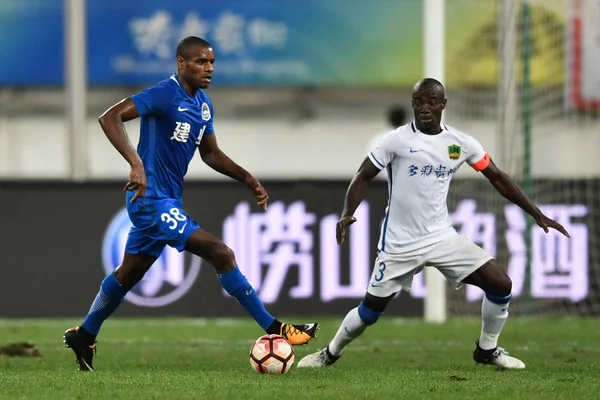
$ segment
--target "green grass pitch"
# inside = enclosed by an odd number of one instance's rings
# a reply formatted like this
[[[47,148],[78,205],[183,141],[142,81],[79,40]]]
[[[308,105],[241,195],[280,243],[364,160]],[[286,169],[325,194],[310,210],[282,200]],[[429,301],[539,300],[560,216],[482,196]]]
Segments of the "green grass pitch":
[[[313,370],[297,369],[295,365],[287,375],[258,375],[250,367],[248,353],[252,342],[263,333],[251,320],[153,319],[130,320],[115,318],[107,321],[99,338],[94,373],[78,373],[72,352],[62,345],[62,331],[79,321],[57,320],[0,320],[0,346],[13,342],[29,341],[39,348],[43,358],[0,357],[0,399],[280,399],[293,398],[316,399],[518,399],[590,399],[600,397],[600,319],[557,318],[551,319],[533,318],[509,319],[499,344],[528,364],[524,371],[501,371],[489,366],[474,365],[471,354],[481,326],[478,319],[452,319],[442,325],[428,325],[419,320],[385,318],[350,345],[340,361],[329,369]],[[342,318],[318,319],[322,326],[317,338],[307,346],[296,347],[296,364],[301,357],[326,345]]]

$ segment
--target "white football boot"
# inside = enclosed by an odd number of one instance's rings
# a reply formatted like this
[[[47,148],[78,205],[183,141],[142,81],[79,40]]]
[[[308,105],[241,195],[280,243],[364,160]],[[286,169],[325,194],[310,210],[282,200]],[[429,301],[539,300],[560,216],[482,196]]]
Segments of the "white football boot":
[[[514,357],[510,356],[506,350],[500,347],[496,347],[495,349],[485,350],[479,347],[479,340],[476,341],[477,346],[473,353],[473,358],[477,364],[485,364],[494,365],[506,369],[524,369],[525,365],[522,361]]]
[[[314,353],[308,355],[304,357],[298,362],[297,367],[300,368],[319,368],[329,366],[336,362],[340,357],[332,355],[327,348],[326,348]]]

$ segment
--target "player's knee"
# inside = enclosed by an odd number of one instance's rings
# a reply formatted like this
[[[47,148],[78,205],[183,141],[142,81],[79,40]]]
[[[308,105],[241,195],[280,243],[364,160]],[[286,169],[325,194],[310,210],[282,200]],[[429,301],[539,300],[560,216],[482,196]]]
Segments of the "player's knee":
[[[120,284],[126,287],[132,287],[140,281],[142,280],[145,274],[154,262],[155,258],[153,257],[142,255],[137,255],[133,256],[126,253],[123,263],[114,270],[115,277]]]
[[[223,242],[215,247],[213,254],[213,264],[215,268],[217,273],[221,274],[229,271],[235,268],[235,256],[233,250],[226,246]]]
[[[488,294],[499,297],[503,298],[509,296],[512,292],[512,281],[510,277],[506,273],[502,273],[502,275],[498,278],[494,284],[493,288],[487,291]]]
[[[377,312],[366,306],[365,306],[363,302],[361,302],[358,307],[358,313],[361,320],[367,325],[371,325],[377,322],[377,321],[381,316],[384,312]]]
[[[502,293],[505,297],[510,295],[512,292],[512,281],[510,277],[505,272],[501,286]]]

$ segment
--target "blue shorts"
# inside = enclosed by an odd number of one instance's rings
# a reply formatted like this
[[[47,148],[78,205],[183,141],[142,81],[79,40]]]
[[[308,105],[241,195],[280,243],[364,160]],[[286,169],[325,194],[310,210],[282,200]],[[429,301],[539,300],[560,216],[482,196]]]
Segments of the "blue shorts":
[[[126,245],[125,252],[132,254],[144,254],[159,257],[167,244],[179,251],[183,251],[189,238],[195,230],[199,229],[199,225],[182,209],[183,201],[176,199],[152,199],[140,197],[133,204],[129,201],[132,196],[127,195],[127,209],[129,217],[133,225],[129,233]]]

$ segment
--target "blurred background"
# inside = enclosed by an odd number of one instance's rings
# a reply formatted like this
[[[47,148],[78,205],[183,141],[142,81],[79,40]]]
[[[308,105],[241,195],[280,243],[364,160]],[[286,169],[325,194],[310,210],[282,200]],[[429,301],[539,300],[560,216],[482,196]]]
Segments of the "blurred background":
[[[175,73],[174,53],[178,40],[191,34],[212,42],[218,60],[209,93],[215,108],[215,127],[221,149],[261,180],[273,200],[267,212],[259,212],[246,188],[211,171],[197,158],[190,164],[184,198],[187,211],[206,229],[220,237],[235,250],[240,267],[274,313],[342,316],[362,298],[369,278],[387,198],[385,175],[373,183],[351,230],[349,245],[339,248],[334,239],[335,226],[350,179],[374,143],[385,132],[411,120],[410,93],[415,82],[430,75],[446,83],[448,100],[445,122],[478,138],[500,167],[518,180],[546,214],[562,223],[571,233],[570,241],[532,226],[530,218],[501,198],[485,180],[465,166],[456,176],[449,198],[449,209],[458,230],[499,258],[513,279],[513,315],[591,315],[600,313],[599,279],[600,197],[600,2],[593,0],[388,0],[220,1],[155,0],[0,0],[0,179],[1,229],[0,317],[68,317],[85,315],[102,278],[119,264],[130,222],[124,210],[124,187],[130,168],[101,132],[97,117],[113,104]],[[222,291],[209,264],[168,248],[144,280],[129,295],[118,315],[141,316],[243,316],[239,306]],[[430,279],[418,274],[411,294],[402,294],[388,313],[442,320],[448,315],[478,315],[482,293],[474,288],[429,290],[430,311],[424,312]],[[138,144],[138,120],[126,124],[132,143]]]

